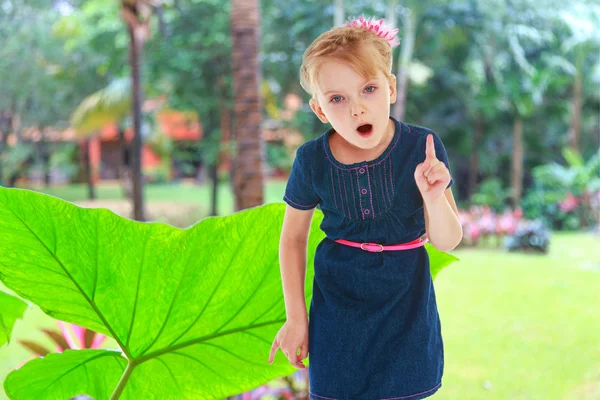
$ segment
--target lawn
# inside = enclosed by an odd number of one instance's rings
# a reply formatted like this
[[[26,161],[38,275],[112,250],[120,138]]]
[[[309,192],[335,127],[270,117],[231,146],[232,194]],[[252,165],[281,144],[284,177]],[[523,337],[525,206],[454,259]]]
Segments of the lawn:
[[[199,185],[191,184],[153,184],[144,186],[144,198],[146,202],[163,202],[192,203],[202,205],[206,216],[209,211],[212,188],[207,185]],[[83,184],[76,185],[52,186],[47,188],[39,187],[32,189],[73,202],[84,201],[88,199],[87,185]],[[234,206],[231,184],[227,183],[220,183],[218,194],[218,215],[225,215],[233,212]],[[266,183],[265,188],[265,202],[278,202],[282,200],[286,181],[273,180]],[[96,195],[98,200],[123,200],[123,192],[121,186],[114,185],[101,185],[96,187]]]
[[[509,254],[490,250],[461,250],[454,253],[462,260],[441,272],[436,279],[436,289],[445,345],[446,369],[442,388],[435,399],[485,399],[600,400],[600,321],[598,308],[600,304],[600,254],[597,250],[600,237],[589,234],[573,234],[555,233],[552,238],[550,253],[546,255]]]
[[[600,237],[585,233],[556,233],[552,235],[550,251],[548,255],[511,254],[498,249],[461,249],[453,252],[462,260],[439,273],[435,283],[445,346],[445,372],[443,386],[433,398],[469,400],[489,399],[600,400],[600,321],[598,309],[600,302],[600,253],[597,249]],[[14,340],[24,338],[49,344],[36,329],[40,327],[56,327],[55,322],[34,307],[15,326],[15,336],[11,344],[0,349],[0,383],[9,371],[31,355]],[[210,195],[206,187],[179,187],[165,186],[149,186],[146,190],[148,202],[172,200],[174,195],[186,201],[206,203]],[[73,201],[85,199],[85,186],[78,188],[54,189],[48,193]],[[267,201],[280,201],[283,184],[277,182],[267,185]],[[233,209],[227,187],[222,187],[222,212]],[[119,188],[100,188],[100,198],[108,199],[119,194]],[[111,339],[105,347],[116,348]],[[0,388],[0,400],[6,397]]]

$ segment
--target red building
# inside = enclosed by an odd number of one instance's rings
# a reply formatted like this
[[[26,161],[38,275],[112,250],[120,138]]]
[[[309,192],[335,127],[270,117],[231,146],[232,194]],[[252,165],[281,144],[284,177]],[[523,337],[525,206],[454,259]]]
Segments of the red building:
[[[117,124],[109,124],[102,129],[99,135],[92,138],[90,142],[90,161],[92,168],[94,181],[118,179],[119,156],[121,158],[118,129]],[[174,147],[181,151],[191,148],[203,137],[203,129],[195,114],[171,110],[167,110],[156,113],[156,119],[159,131],[173,141]],[[143,143],[141,159],[143,172],[147,172],[160,167],[163,159],[148,143]],[[133,126],[125,131],[124,135],[127,143],[131,143],[133,136]],[[83,151],[84,144],[83,140],[80,144],[80,151]],[[172,170],[169,175],[173,178],[174,174]]]

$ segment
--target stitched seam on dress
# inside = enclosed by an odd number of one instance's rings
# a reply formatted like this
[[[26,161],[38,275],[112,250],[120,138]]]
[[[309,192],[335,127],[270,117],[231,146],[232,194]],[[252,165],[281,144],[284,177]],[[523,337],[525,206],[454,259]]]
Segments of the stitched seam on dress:
[[[384,213],[385,212],[389,209],[389,206],[385,196],[384,189],[384,182],[383,184],[384,178],[384,174],[386,173],[382,174],[380,172],[379,177],[379,181],[377,185],[380,190],[381,194],[381,196],[380,197],[378,192],[378,197],[380,198],[383,205],[381,211],[380,209],[380,214]],[[378,169],[381,171],[381,168]]]
[[[380,202],[380,198],[378,194],[376,193],[375,194],[375,203],[376,207],[378,210],[378,215],[382,209]],[[373,165],[373,172],[374,182],[375,192],[378,192],[377,191],[378,186],[377,182],[377,179],[375,175],[375,168]]]
[[[407,396],[397,397],[393,398],[379,399],[382,400],[391,400],[404,399],[414,397],[420,395],[425,394],[432,391],[437,389],[441,386],[441,382],[433,388],[423,392]]]
[[[300,165],[305,174],[306,177],[307,175],[310,179],[310,184],[314,193],[314,187],[311,173],[307,170],[302,161],[302,156],[299,161],[299,165]],[[303,206],[304,207],[314,207],[320,203],[318,202],[313,205],[309,206]],[[297,149],[296,154],[296,158],[298,158],[298,150],[300,149]],[[298,204],[293,202],[293,201],[288,198],[291,202],[297,205],[302,206]],[[315,192],[316,197],[320,199],[321,200],[318,195],[317,196]]]
[[[351,209],[350,204],[348,199],[347,190],[344,173],[342,171],[342,180],[344,188],[344,194],[345,194],[348,211],[348,218],[352,218],[351,213]]]
[[[381,174],[381,197],[382,197],[387,200],[383,203],[387,204],[386,208],[385,209],[386,213],[391,207],[392,209],[392,203],[390,200],[390,198],[387,193],[388,193],[386,185],[387,185],[387,181],[385,179],[385,175],[387,172],[384,168],[383,174]]]
[[[337,399],[325,397],[318,395],[310,391],[309,391],[311,395],[312,393],[312,395],[323,399],[332,400],[337,400]]]
[[[340,197],[343,215],[346,216],[344,206],[344,202],[342,194],[341,186],[340,181],[339,172],[340,171],[336,170],[336,174],[338,186],[340,194]]]
[[[389,194],[388,184],[387,177],[387,163],[385,163],[384,166],[384,176],[386,192],[387,193],[389,202],[391,203],[391,198]],[[390,184],[391,186],[391,181]]]
[[[356,210],[356,203],[355,198],[356,200],[356,195],[354,191],[352,179],[352,174],[349,170],[348,172],[350,176],[351,191],[352,195],[354,209],[357,220],[358,218],[358,214]]]
[[[390,178],[390,179],[392,190],[392,196],[394,196],[395,195],[395,191],[393,179],[392,168],[392,161],[390,158],[389,162]]]
[[[360,188],[359,175],[357,171],[357,184],[359,200],[360,204],[362,218],[364,221],[364,211],[362,205],[362,194],[360,190]]]
[[[370,178],[369,169],[368,167],[366,168],[367,176],[368,180],[369,192],[371,207],[372,215],[372,219],[375,219],[375,215],[373,205],[372,194],[372,190],[370,182]]]
[[[331,166],[330,168],[330,172],[332,187],[334,202],[334,203],[337,209],[338,208],[335,193],[335,191],[333,179],[333,174]]]
[[[405,399],[417,396],[428,393],[441,387],[441,381],[440,383],[431,389],[428,390],[420,393],[418,393],[411,395],[398,397],[390,398],[378,399],[381,400],[392,400]],[[316,394],[311,391],[309,391],[311,395],[324,399],[331,400],[338,400],[334,398],[330,398],[322,396]]]
[[[337,165],[333,162],[327,153],[325,145],[326,136],[323,141],[323,146],[325,154],[330,163],[334,166],[339,169],[346,170],[354,170],[358,169],[363,168],[362,166],[351,168],[344,168]],[[389,150],[388,154],[381,160],[378,162],[374,164],[372,164],[373,166],[378,165],[386,160],[392,152],[393,150],[396,146],[399,141],[399,137],[398,137],[393,145]]]
[[[302,205],[295,202],[288,197],[284,195],[284,198],[291,202],[292,203],[298,206],[303,207],[313,207],[319,204],[317,203],[316,203],[312,205]]]

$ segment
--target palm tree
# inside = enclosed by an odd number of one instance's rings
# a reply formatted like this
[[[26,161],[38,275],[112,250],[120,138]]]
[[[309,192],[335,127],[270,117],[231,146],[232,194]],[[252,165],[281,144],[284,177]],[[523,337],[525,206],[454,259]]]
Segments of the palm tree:
[[[92,172],[89,157],[89,150],[90,138],[98,134],[99,130],[107,124],[115,123],[119,125],[119,137],[121,152],[126,151],[126,144],[124,138],[124,129],[120,126],[122,120],[129,114],[131,107],[131,87],[129,79],[116,79],[106,87],[86,97],[71,114],[70,122],[76,131],[78,136],[84,138],[84,160],[88,184],[89,200],[95,199]],[[132,198],[130,179],[128,179],[129,174],[125,172],[124,157],[123,152],[118,169],[126,198]]]
[[[234,115],[233,132],[237,146],[237,156],[234,161],[233,178],[236,211],[263,204],[264,200],[263,190],[263,170],[262,166],[263,144],[261,136],[262,108],[262,103],[259,92],[260,72],[260,64],[258,55],[259,47],[259,0],[232,0],[231,23],[233,75],[234,91]]]
[[[568,3],[567,8],[559,14],[559,18],[571,32],[571,36],[563,43],[561,47],[565,55],[569,56],[574,62],[575,67],[572,100],[572,115],[568,140],[571,149],[578,152],[580,147],[581,125],[582,100],[585,87],[584,82],[589,74],[584,74],[585,59],[587,54],[592,54],[593,48],[597,49],[600,42],[600,32],[597,28],[600,23],[600,5],[588,4],[582,1],[573,1]]]
[[[141,170],[141,149],[142,145],[141,130],[141,116],[142,112],[141,108],[143,99],[141,87],[141,67],[143,44],[148,39],[149,31],[149,22],[153,9],[158,6],[153,4],[161,1],[153,2],[149,0],[121,0],[121,14],[123,19],[127,25],[130,38],[130,58],[133,108],[132,110],[134,126],[134,133],[131,151],[131,164],[134,220],[144,221],[143,190],[143,186]]]
[[[417,29],[422,22],[426,14],[432,9],[438,9],[447,5],[448,0],[431,0],[427,2],[416,0],[408,0],[402,3],[400,10],[401,23],[398,23],[396,12],[398,8],[397,0],[388,0],[386,15],[388,22],[394,27],[398,26],[400,30],[400,50],[396,67],[397,89],[397,99],[393,106],[391,115],[400,120],[404,120],[409,81],[416,80],[427,79],[430,74],[430,69],[426,66],[416,62],[413,57]],[[425,73],[423,79],[416,78],[420,74],[415,69],[420,69]]]
[[[343,25],[345,18],[344,0],[334,0],[333,6],[334,8],[334,26],[339,26]]]

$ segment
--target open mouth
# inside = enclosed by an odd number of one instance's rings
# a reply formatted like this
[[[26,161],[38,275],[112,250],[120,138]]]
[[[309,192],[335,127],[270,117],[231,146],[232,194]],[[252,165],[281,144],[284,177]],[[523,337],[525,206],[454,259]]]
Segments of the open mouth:
[[[358,127],[357,130],[361,136],[368,136],[372,133],[373,127],[371,124],[365,124]]]

